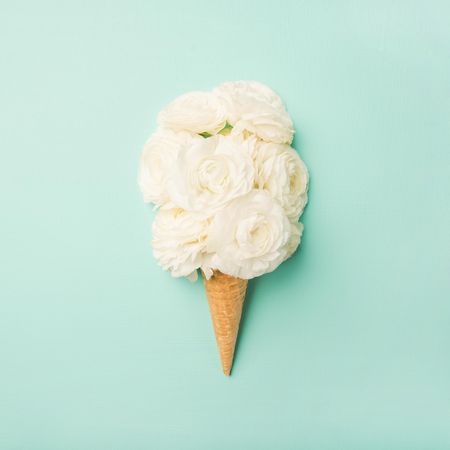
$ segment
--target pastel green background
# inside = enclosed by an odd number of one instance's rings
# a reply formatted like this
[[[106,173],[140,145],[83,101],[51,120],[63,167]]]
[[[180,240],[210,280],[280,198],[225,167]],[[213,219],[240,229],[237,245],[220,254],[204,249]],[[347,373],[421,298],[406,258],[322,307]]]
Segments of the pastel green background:
[[[1,149],[0,450],[195,450],[450,449],[450,131],[450,57],[449,3],[445,1],[190,1],[101,1],[62,2],[54,1],[0,3],[1,95],[0,135]],[[138,194],[136,175],[141,146],[155,127],[156,113],[171,99],[187,90],[208,89],[229,79],[257,79],[275,88],[286,102],[297,128],[296,146],[311,171],[310,203],[304,216],[305,232],[301,251],[272,274],[259,278],[251,285],[232,378],[222,375],[202,285],[173,279],[158,268],[149,249],[151,212]]]

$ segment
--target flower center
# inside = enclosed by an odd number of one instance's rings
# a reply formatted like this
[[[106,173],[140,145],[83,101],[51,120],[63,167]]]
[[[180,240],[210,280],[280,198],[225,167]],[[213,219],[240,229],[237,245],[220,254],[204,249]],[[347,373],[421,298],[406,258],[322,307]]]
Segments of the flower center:
[[[227,166],[221,158],[217,156],[204,160],[198,167],[198,183],[200,190],[206,190],[212,193],[218,194],[223,192],[227,186],[229,181]]]
[[[255,257],[265,254],[271,246],[273,241],[271,228],[265,216],[259,214],[242,220],[238,225],[236,231],[236,241],[239,248],[245,253],[247,253]]]

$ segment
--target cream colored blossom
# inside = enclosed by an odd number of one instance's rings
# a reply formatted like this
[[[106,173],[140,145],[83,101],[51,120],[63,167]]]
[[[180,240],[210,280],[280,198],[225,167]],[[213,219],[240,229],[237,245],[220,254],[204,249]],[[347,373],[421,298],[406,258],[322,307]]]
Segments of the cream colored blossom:
[[[292,220],[297,221],[303,210],[307,202],[308,172],[306,166],[300,158],[295,150],[288,145],[263,143],[259,143],[254,153],[256,187],[265,190],[282,205],[288,217]]]
[[[175,131],[187,131],[199,134],[204,133],[215,134],[221,130],[226,125],[226,115],[223,103],[214,93],[210,92],[195,91],[183,95],[177,98],[173,101],[164,109],[158,114],[158,125],[169,128]]]
[[[213,91],[225,106],[227,123],[233,126],[233,133],[238,134],[246,132],[252,133],[261,139],[267,142],[282,143],[291,143],[293,136],[293,123],[282,102],[279,96],[267,86],[255,81],[234,81],[224,83]]]
[[[217,269],[224,273],[240,278],[249,279],[272,271],[292,253],[297,241],[290,241],[292,226],[280,205],[266,192],[259,190],[252,190],[249,194],[233,201],[215,215],[209,228],[207,242],[207,252],[212,255],[210,263],[213,269]]]
[[[182,148],[192,145],[197,140],[203,140],[203,138],[186,132],[177,132],[167,129],[159,129],[151,136],[144,146],[141,156],[138,179],[138,183],[142,193],[145,202],[151,202],[158,206],[164,206],[168,203],[169,199],[167,192],[167,180],[179,153]]]
[[[201,267],[206,247],[208,218],[201,214],[189,212],[174,208],[175,209],[163,210],[158,211],[152,227],[152,243],[153,253],[159,264],[163,269],[171,272],[172,276],[177,277],[185,276],[193,280],[197,279],[197,274],[196,270]]]
[[[183,148],[179,153],[173,167],[168,185],[168,191],[171,203],[186,210],[207,212],[211,213],[229,201],[246,194],[254,187],[254,167],[252,159],[255,143],[254,139],[245,140],[239,137],[216,135],[196,142],[191,146]]]

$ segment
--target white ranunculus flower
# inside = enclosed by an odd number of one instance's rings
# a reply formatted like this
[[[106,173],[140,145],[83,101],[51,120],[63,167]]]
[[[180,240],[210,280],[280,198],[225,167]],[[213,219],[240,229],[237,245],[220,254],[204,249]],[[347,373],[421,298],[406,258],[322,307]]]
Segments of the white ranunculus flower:
[[[209,222],[208,218],[201,214],[185,211],[175,208],[167,210],[160,210],[157,214],[152,227],[152,243],[153,253],[159,264],[163,269],[171,272],[172,276],[177,277],[185,276],[194,281],[197,279],[197,269],[201,268],[206,247],[207,228]]]
[[[245,132],[249,132],[254,134],[266,142],[283,143],[291,143],[293,136],[293,123],[282,102],[279,96],[268,87],[256,81],[234,81],[224,83],[215,89],[214,93],[221,99],[226,108],[227,114],[226,118],[228,123],[233,126],[233,133],[237,134]]]
[[[166,129],[159,129],[150,137],[144,146],[141,156],[138,178],[138,182],[145,202],[153,202],[158,206],[162,206],[166,205],[169,199],[167,193],[167,181],[168,175],[174,164],[181,148],[192,145],[196,140],[203,140],[202,137],[185,132],[176,132]]]
[[[191,147],[185,147],[179,152],[168,183],[168,190],[171,203],[186,210],[212,212],[234,198],[247,194],[254,187],[254,167],[252,158],[255,148],[256,139],[217,135],[195,142]]]
[[[158,121],[159,125],[177,131],[183,130],[199,134],[204,133],[215,134],[221,130],[226,125],[226,117],[223,102],[214,93],[210,92],[195,91],[183,95],[177,98],[158,114]]]
[[[209,228],[207,243],[207,252],[212,254],[210,263],[212,268],[227,274],[244,279],[249,279],[272,271],[291,254],[298,244],[298,239],[290,240],[293,232],[291,222],[289,221],[280,205],[267,193],[261,190],[252,190],[249,194],[233,201],[215,215]]]
[[[295,150],[288,145],[282,144],[274,144],[259,142],[254,153],[256,187],[265,190],[282,205],[288,217],[292,220],[297,221],[303,210],[307,202],[308,172],[306,167]]]

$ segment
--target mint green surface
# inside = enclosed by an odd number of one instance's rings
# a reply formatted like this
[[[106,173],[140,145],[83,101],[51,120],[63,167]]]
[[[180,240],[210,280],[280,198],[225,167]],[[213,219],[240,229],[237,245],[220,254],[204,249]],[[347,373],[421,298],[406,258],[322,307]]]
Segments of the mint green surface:
[[[192,1],[55,2],[2,2],[0,8],[1,91],[0,98],[1,189],[0,354],[0,450],[367,450],[450,450],[450,54],[449,3],[445,1]],[[301,251],[276,271],[251,284],[232,378],[223,377],[202,285],[173,279],[155,264],[149,246],[152,212],[142,201],[135,181],[141,146],[155,127],[156,114],[170,99],[189,90],[208,89],[229,79],[257,79],[276,89],[286,102],[297,128],[296,146],[311,171],[310,203],[304,216],[305,232]]]

